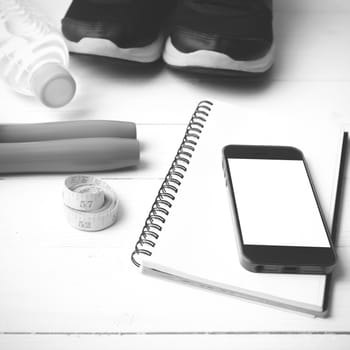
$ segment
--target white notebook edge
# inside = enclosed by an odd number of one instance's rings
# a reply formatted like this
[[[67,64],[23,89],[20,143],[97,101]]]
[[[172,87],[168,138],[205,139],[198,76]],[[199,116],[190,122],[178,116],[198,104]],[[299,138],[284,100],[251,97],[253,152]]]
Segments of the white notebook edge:
[[[178,281],[193,286],[207,289],[211,291],[218,292],[233,296],[248,301],[257,303],[260,305],[266,305],[275,307],[279,309],[285,309],[306,315],[317,317],[325,317],[326,311],[316,308],[313,304],[297,303],[293,300],[274,297],[270,295],[262,293],[256,294],[256,292],[236,287],[234,289],[228,285],[216,282],[214,283],[210,280],[203,279],[193,275],[187,274],[181,271],[171,270],[167,267],[166,268],[160,265],[144,263],[146,264],[142,264],[142,273],[146,274],[153,277],[157,277],[169,279],[173,281]]]

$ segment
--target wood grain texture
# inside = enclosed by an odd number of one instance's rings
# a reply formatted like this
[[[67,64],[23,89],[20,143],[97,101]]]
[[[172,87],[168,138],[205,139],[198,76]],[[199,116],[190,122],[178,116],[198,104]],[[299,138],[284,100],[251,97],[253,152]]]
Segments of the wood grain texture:
[[[347,350],[350,339],[349,334],[324,334],[318,335],[302,334],[300,335],[262,334],[174,334],[153,336],[140,334],[136,335],[100,334],[87,334],[59,335],[34,334],[30,335],[0,335],[0,347],[7,350],[46,350],[48,347],[53,350],[67,350],[84,349],[88,350],[99,349],[109,350],[120,349],[126,350],[137,349],[152,349],[156,350],[161,349],[178,350],[186,348],[206,350],[212,349],[225,350],[229,350],[239,348],[249,350],[269,350],[275,348],[282,350],[304,348],[312,350],[326,349],[341,350]]]

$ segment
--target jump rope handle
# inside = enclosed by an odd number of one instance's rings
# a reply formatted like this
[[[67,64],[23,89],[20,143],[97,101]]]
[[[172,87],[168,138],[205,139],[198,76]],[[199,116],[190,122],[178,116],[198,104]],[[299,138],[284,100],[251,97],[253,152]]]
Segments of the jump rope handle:
[[[136,124],[129,122],[107,121],[76,121],[72,122],[64,122],[33,124],[10,124],[0,126],[0,173],[55,173],[105,171],[135,166],[139,163],[140,155],[140,147],[136,137]]]

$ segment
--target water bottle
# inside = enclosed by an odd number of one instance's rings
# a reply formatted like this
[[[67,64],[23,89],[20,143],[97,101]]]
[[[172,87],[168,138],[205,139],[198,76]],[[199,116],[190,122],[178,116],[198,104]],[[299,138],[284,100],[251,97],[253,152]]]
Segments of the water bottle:
[[[44,104],[49,107],[60,107],[65,105],[73,98],[76,88],[75,82],[68,70],[69,54],[62,35],[51,25],[47,19],[32,6],[28,0],[0,0],[0,74],[3,78],[15,91],[27,95],[35,95]]]

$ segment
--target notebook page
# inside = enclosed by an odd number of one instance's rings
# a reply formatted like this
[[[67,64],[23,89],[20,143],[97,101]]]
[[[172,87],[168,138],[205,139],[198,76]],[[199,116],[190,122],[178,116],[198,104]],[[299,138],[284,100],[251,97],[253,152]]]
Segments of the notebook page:
[[[199,146],[194,154],[169,216],[164,226],[152,256],[144,261],[144,266],[170,273],[246,294],[306,308],[316,311],[322,310],[325,281],[325,276],[270,274],[258,274],[247,271],[239,264],[233,224],[221,165],[222,159],[222,148],[228,144],[254,144],[287,145],[297,147],[303,151],[328,221],[332,216],[332,194],[339,157],[341,134],[338,126],[326,116],[320,116],[316,126],[311,117],[297,118],[298,111],[289,111],[283,116],[264,116],[261,112],[255,113],[221,105],[215,105],[202,134]]]

